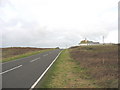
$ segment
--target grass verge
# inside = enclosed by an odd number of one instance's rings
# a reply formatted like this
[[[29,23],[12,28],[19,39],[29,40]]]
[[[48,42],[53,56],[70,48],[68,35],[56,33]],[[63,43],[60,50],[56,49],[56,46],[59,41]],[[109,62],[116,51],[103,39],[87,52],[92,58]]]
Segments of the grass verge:
[[[5,62],[18,59],[22,58],[33,55],[45,52],[52,50],[54,49],[44,49],[46,50],[34,51],[28,52],[23,54],[17,55],[11,57],[5,58],[1,60],[0,61],[1,62]]]
[[[84,68],[80,67],[78,62],[77,62],[71,58],[68,50],[64,50],[53,65],[52,66],[50,69],[45,75],[40,82],[36,87],[37,88],[97,88],[98,86],[94,84],[94,83],[93,79],[91,82],[89,75],[85,74],[86,71],[88,71]]]

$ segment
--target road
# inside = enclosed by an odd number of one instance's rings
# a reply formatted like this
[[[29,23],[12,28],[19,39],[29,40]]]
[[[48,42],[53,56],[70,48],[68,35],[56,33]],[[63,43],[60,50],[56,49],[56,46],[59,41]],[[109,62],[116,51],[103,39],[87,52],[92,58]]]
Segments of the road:
[[[62,50],[58,49],[56,50],[50,51],[34,55],[20,59],[12,61],[7,62],[2,64],[2,72],[0,73],[2,76],[2,88],[34,88],[39,81],[44,75],[52,64],[57,58],[59,55],[61,51]]]

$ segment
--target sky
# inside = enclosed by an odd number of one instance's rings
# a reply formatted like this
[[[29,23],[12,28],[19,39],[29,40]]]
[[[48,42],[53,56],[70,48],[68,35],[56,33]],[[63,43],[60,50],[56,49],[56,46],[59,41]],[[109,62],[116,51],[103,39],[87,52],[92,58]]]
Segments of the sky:
[[[102,39],[103,35],[105,37],[104,41],[106,42],[104,43],[118,43],[118,4],[119,0],[0,0],[0,29],[2,32],[2,46],[0,46],[1,47],[53,47],[68,47],[78,45],[78,43],[86,38],[89,40],[96,41],[102,43]]]

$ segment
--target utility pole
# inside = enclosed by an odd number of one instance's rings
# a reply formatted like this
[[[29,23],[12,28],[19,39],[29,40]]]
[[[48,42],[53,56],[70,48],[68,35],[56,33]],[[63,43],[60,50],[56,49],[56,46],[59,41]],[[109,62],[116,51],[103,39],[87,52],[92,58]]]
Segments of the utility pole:
[[[67,48],[67,43],[66,45],[66,50]]]
[[[104,35],[103,37],[103,46],[104,44]]]

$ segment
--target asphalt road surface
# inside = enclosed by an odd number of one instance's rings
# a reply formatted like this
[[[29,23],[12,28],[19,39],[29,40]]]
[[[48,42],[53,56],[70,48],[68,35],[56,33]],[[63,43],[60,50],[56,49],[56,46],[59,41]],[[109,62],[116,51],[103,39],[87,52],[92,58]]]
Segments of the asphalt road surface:
[[[20,59],[12,61],[7,62],[2,64],[2,72],[0,73],[2,76],[2,88],[34,88],[35,86],[42,77],[44,76],[45,72],[47,72],[47,68],[48,70],[51,64],[52,66],[52,64],[57,58],[62,50],[58,49],[56,50],[50,51],[34,55]]]

